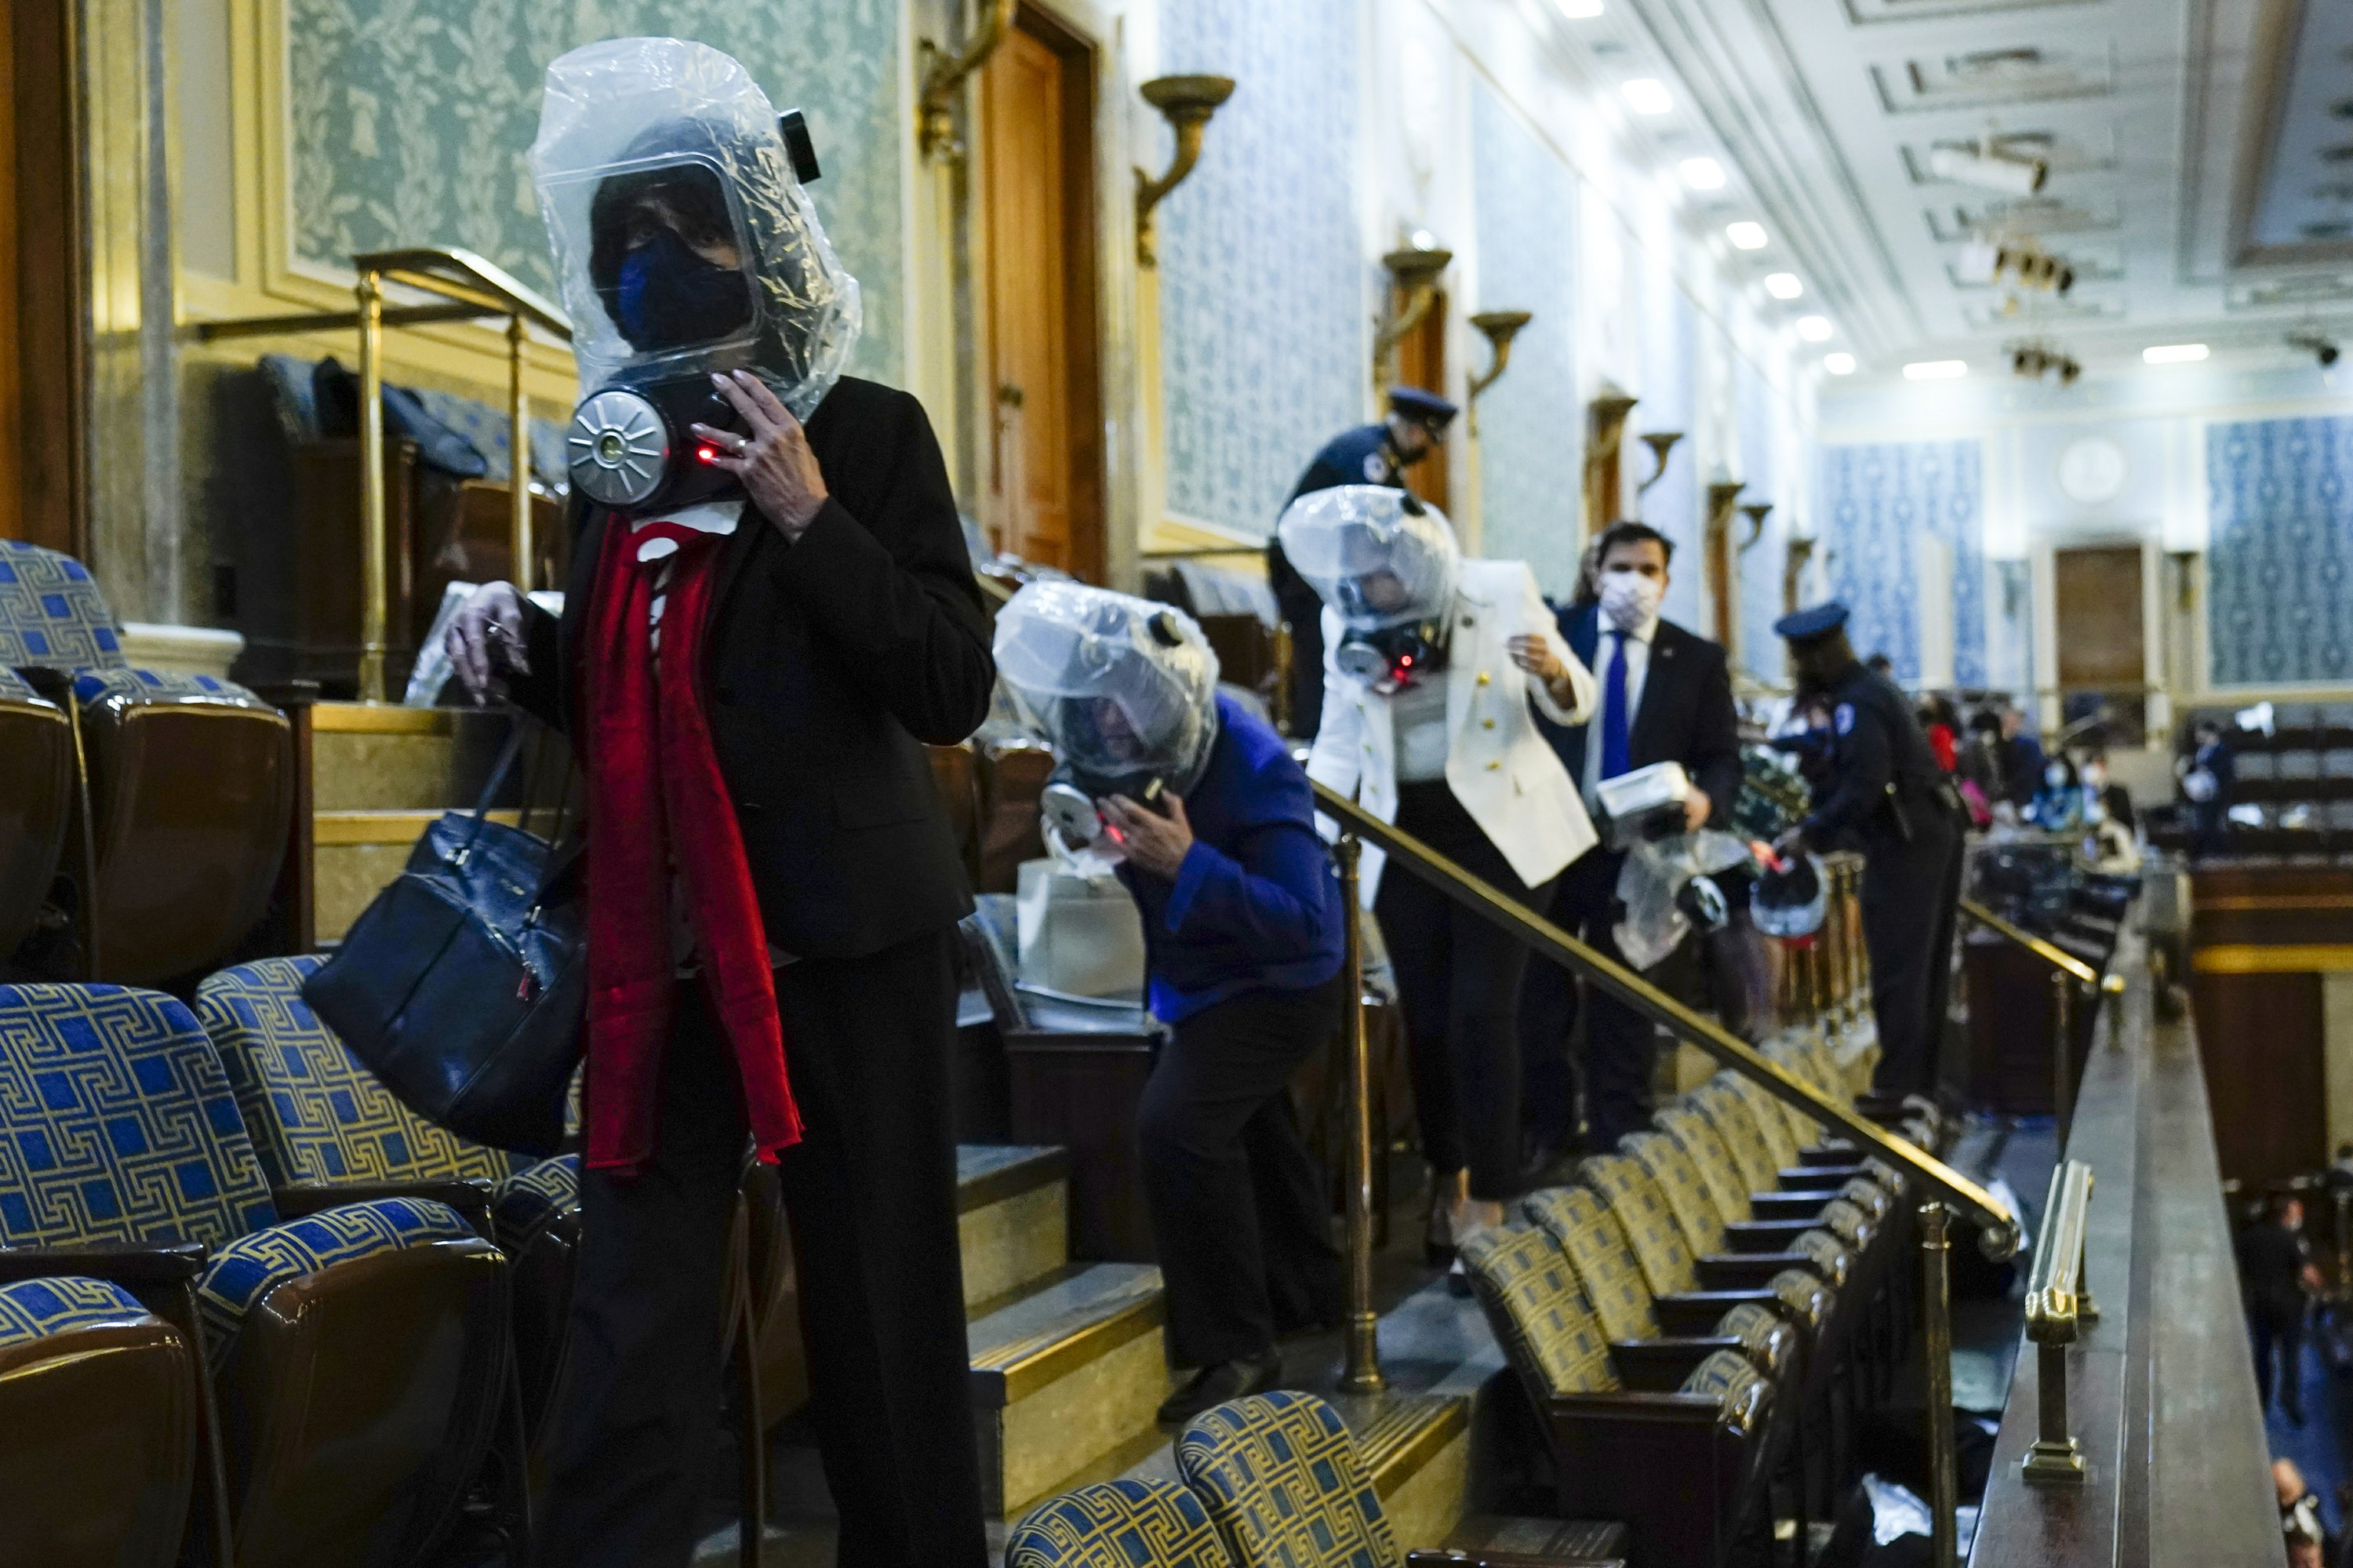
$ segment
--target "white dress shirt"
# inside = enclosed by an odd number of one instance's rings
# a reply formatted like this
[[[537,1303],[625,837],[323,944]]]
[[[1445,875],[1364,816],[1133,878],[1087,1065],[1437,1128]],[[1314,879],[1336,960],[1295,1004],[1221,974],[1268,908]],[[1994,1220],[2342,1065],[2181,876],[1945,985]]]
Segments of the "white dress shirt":
[[[1655,615],[1630,632],[1619,632],[1605,616],[1600,618],[1592,671],[1597,691],[1595,711],[1587,731],[1581,793],[1589,810],[1599,805],[1598,787],[1601,779],[1604,719],[1609,692],[1608,673],[1611,658],[1621,643],[1624,651],[1629,743],[1639,714],[1651,646],[1661,618]]]

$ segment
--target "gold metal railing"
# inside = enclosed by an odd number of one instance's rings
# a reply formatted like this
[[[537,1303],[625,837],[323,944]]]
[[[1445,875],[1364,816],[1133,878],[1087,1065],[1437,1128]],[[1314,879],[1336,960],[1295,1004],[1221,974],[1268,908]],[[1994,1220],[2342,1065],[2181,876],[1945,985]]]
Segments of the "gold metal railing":
[[[1960,899],[1959,912],[2007,941],[2033,954],[2051,969],[2052,1018],[2052,1030],[2053,1114],[2061,1131],[2063,1148],[2066,1129],[2071,1126],[2074,1100],[2073,1017],[2079,992],[2120,994],[2125,988],[2121,977],[2104,974],[2048,940],[2021,927],[1972,899]]]
[[[2098,1313],[2084,1273],[2088,1207],[2094,1182],[2092,1169],[2081,1160],[2063,1160],[2053,1172],[2026,1298],[2026,1333],[2038,1348],[2038,1436],[2021,1465],[2024,1479],[2037,1485],[2081,1485],[2086,1474],[2081,1446],[2069,1429],[2066,1351],[2079,1338],[2082,1326],[2097,1320]]]
[[[1320,783],[1314,784],[1317,806],[1341,824],[1336,850],[1350,920],[1345,969],[1350,991],[1345,1039],[1349,1088],[1347,1324],[1342,1387],[1351,1392],[1374,1392],[1385,1385],[1378,1361],[1371,1271],[1373,1164],[1368,1049],[1362,1013],[1361,961],[1355,934],[1361,840],[1379,845],[1396,864],[1500,927],[1517,942],[1605,991],[1822,1125],[1911,1176],[1925,1191],[1918,1209],[1927,1443],[1931,1472],[1932,1563],[1949,1568],[1957,1563],[1957,1458],[1952,1422],[1947,1230],[1951,1209],[1959,1209],[1978,1223],[1981,1250],[1996,1261],[2014,1255],[2019,1242],[2019,1220],[2004,1202],[1935,1157],[1819,1090],[1727,1031],[1424,844]],[[1843,987],[1849,1007],[1866,987],[1857,984],[1860,937],[1849,912],[1841,916],[1844,958],[1833,963],[1836,938],[1802,948],[1805,996],[1826,1018]],[[1851,879],[1834,906],[1854,889]]]
[[[422,247],[355,255],[356,308],[352,312],[304,313],[206,322],[194,328],[200,342],[358,328],[359,341],[362,554],[362,616],[359,695],[366,703],[385,700],[388,609],[384,469],[382,338],[385,328],[504,317],[509,376],[511,543],[514,582],[526,592],[533,587],[533,550],[530,483],[530,418],[524,382],[524,348],[533,327],[569,344],[572,324],[557,306],[475,252],[457,248]],[[443,304],[387,305],[385,295],[387,284],[438,296]]]

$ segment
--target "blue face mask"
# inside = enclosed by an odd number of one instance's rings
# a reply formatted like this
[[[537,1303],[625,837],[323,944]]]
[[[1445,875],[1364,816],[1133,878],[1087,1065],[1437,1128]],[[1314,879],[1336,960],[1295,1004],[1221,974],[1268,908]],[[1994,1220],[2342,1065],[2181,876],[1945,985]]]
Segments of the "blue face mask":
[[[752,315],[749,284],[742,270],[715,264],[695,252],[674,231],[659,228],[629,252],[621,265],[617,290],[617,321],[624,336],[639,352],[653,352],[724,340],[747,326]]]

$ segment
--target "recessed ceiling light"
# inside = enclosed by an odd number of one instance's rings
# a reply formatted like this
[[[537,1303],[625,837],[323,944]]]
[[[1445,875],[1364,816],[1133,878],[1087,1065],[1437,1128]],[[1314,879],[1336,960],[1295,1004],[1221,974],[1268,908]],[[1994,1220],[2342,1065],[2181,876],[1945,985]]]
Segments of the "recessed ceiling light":
[[[2144,362],[2151,365],[2192,363],[2205,360],[2209,355],[2209,346],[2201,343],[2149,346],[2144,349],[2142,355]]]
[[[1727,238],[1735,248],[1744,250],[1762,249],[1768,243],[1766,230],[1760,223],[1744,220],[1728,224],[1725,231]]]
[[[1695,191],[1710,191],[1722,188],[1727,183],[1724,167],[1713,157],[1696,156],[1682,160],[1678,166],[1679,173],[1685,185]]]
[[[1603,10],[1602,0],[1553,0],[1556,9],[1567,18],[1572,20],[1586,20],[1599,16]]]
[[[1672,101],[1665,86],[1655,79],[1642,78],[1630,79],[1621,84],[1620,91],[1628,105],[1638,113],[1655,116],[1669,113],[1672,107]]]
[[[1821,362],[1825,371],[1831,376],[1845,376],[1852,374],[1856,368],[1856,360],[1852,355],[1845,352],[1834,352],[1824,355]]]
[[[1804,341],[1816,343],[1827,341],[1833,335],[1833,326],[1828,318],[1819,315],[1807,315],[1798,319],[1795,327],[1799,336]]]
[[[1767,274],[1763,281],[1763,286],[1770,296],[1778,300],[1795,300],[1802,295],[1804,289],[1802,282],[1796,274],[1785,271]]]
[[[1954,379],[1965,376],[1968,373],[1968,364],[1962,360],[1940,360],[1911,363],[1904,366],[1903,374],[1905,379],[1914,381]]]

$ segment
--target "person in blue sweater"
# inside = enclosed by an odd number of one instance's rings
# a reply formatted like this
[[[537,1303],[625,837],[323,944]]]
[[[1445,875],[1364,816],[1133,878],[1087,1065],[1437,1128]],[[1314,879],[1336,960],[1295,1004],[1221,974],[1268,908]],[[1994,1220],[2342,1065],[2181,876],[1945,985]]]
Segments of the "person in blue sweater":
[[[1179,1424],[1215,1404],[1279,1385],[1281,1333],[1339,1320],[1342,1276],[1323,1175],[1299,1134],[1286,1087],[1295,1069],[1335,1033],[1342,1000],[1343,901],[1328,852],[1314,832],[1312,788],[1276,732],[1238,700],[1216,691],[1216,661],[1196,623],[1177,610],[1106,590],[1060,582],[1029,584],[999,615],[996,642],[999,672],[1032,727],[1056,747],[1060,765],[1049,792],[1049,822],[1066,846],[1112,854],[1145,927],[1149,1008],[1169,1029],[1138,1110],[1143,1177],[1166,1286],[1172,1351],[1195,1375],[1160,1408],[1163,1422]]]

